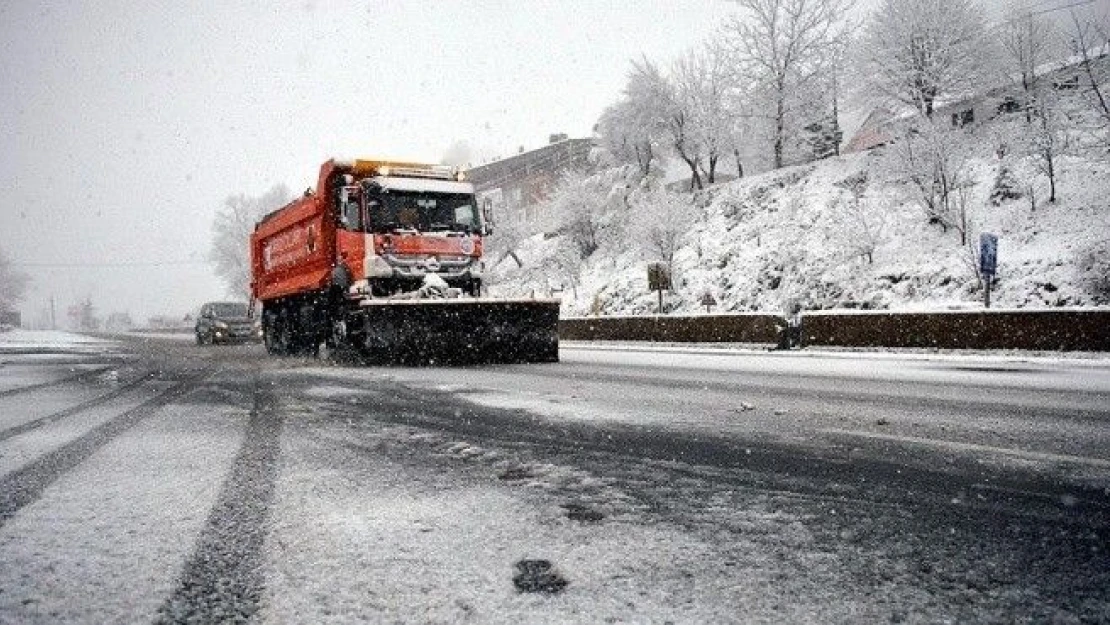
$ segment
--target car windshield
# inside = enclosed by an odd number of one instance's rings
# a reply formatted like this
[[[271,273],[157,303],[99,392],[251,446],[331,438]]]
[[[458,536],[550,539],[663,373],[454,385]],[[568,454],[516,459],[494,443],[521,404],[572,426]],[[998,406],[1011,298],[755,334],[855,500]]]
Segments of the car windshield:
[[[391,232],[395,230],[416,230],[422,232],[453,232],[474,233],[478,231],[479,218],[473,195],[466,194],[444,194],[400,191],[392,191],[372,197],[367,204],[370,229],[374,232]]]
[[[248,309],[246,305],[241,303],[216,303],[209,306],[214,316],[223,318],[240,317],[246,317],[248,314]]]

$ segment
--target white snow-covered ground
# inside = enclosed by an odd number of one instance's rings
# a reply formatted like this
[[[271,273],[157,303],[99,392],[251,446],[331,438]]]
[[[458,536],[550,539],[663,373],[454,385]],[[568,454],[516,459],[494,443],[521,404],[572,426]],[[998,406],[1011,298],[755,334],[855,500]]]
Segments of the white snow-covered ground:
[[[20,615],[20,622],[149,622],[177,583],[183,561],[189,556],[242,439],[245,412],[229,408],[211,409],[184,404],[167,408],[130,430],[52,485],[41,498],[4,524],[0,537],[0,615]],[[96,423],[88,422],[68,427],[89,429]],[[12,467],[2,466],[0,476]]]
[[[666,294],[667,312],[702,313],[701,298],[707,291],[717,301],[716,311],[756,311],[778,313],[796,306],[806,310],[868,308],[899,310],[939,310],[981,308],[982,294],[972,255],[982,231],[998,235],[998,274],[991,298],[995,306],[1027,309],[1110,304],[1110,294],[1091,285],[1110,272],[1110,164],[1092,153],[1062,155],[1058,160],[1058,202],[1047,203],[1047,181],[1037,173],[1033,158],[1012,154],[1001,160],[995,155],[994,132],[1016,132],[1003,126],[984,126],[964,170],[971,182],[968,210],[968,245],[962,245],[958,231],[930,225],[912,189],[891,165],[890,149],[847,155],[752,176],[685,196],[694,206],[694,220],[681,240],[673,265],[674,289]],[[639,245],[633,235],[638,223],[655,217],[634,202],[624,215],[612,211],[604,217],[601,248],[568,270],[567,259],[574,247],[567,234],[552,231],[525,239],[516,249],[524,268],[505,258],[492,269],[491,290],[504,293],[556,293],[563,298],[563,316],[645,314],[656,311],[657,295],[648,290],[646,264],[657,259]],[[989,198],[1003,166],[1013,171],[1026,196],[993,204]],[[864,233],[858,214],[862,214],[876,239],[871,262],[859,252]],[[863,185],[859,213],[850,212],[851,181]],[[1039,201],[1032,208],[1028,184]],[[600,172],[597,179],[612,179],[612,172]],[[538,209],[560,212],[556,205]]]
[[[0,332],[0,352],[7,350],[83,350],[111,345],[111,341],[94,337],[62,331],[38,330],[27,330],[15,328]]]

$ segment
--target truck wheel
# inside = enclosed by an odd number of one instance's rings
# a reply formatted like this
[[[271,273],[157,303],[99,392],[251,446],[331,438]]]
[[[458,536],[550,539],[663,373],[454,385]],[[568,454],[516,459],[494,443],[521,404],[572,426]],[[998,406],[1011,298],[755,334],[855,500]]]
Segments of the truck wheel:
[[[277,356],[285,355],[287,349],[286,345],[282,343],[283,325],[283,314],[272,312],[266,312],[263,316],[263,341],[268,353]]]

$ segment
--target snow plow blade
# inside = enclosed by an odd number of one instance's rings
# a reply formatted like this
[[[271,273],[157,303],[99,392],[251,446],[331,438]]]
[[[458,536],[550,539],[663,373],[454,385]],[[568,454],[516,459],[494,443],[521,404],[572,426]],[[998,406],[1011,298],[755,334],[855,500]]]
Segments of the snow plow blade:
[[[558,318],[559,300],[458,298],[443,299],[384,300],[367,302],[360,308],[365,322],[359,332],[364,353],[371,361],[404,364],[544,363],[558,361]]]

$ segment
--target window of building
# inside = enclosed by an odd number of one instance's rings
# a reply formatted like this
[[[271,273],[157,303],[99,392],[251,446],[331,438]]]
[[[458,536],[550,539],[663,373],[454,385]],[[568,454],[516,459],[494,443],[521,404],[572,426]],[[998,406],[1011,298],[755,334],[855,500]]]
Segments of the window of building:
[[[974,122],[974,109],[966,109],[952,114],[951,119],[953,127],[962,127]]]
[[[997,110],[998,114],[1003,114],[1016,113],[1022,111],[1022,104],[1012,97],[1008,97],[999,104]]]
[[[1056,80],[1053,84],[1053,88],[1057,90],[1076,90],[1079,86],[1079,79],[1078,75],[1074,75]]]

